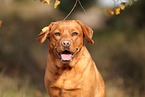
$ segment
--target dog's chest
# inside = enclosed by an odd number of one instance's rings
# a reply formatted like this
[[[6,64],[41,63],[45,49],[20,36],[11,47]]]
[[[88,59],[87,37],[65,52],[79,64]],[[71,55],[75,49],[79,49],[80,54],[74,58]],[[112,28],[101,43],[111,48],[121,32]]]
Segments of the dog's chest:
[[[60,75],[62,76],[57,76],[57,78],[56,78],[51,86],[50,92],[51,91],[52,93],[52,97],[81,97],[82,93],[81,84],[80,80],[81,82],[81,79],[79,79],[80,77],[79,75],[73,74],[66,71],[67,72],[64,72]]]
[[[54,87],[50,89],[50,93],[52,97],[82,97],[82,90],[80,89],[61,89],[57,87]]]
[[[73,71],[75,70],[62,70],[64,71],[61,70],[57,72],[53,81],[52,82],[52,86],[53,86],[65,89],[69,89],[80,88],[81,86],[81,84],[80,84],[82,80],[81,79],[81,74],[79,74],[75,72]]]

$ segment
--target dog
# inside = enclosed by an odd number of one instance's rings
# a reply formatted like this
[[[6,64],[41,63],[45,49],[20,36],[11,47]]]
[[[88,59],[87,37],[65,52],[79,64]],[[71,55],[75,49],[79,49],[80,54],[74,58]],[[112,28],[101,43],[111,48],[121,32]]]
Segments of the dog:
[[[89,44],[93,44],[94,42],[92,39],[93,34],[93,30],[89,27],[77,20],[63,20],[65,21],[61,21],[53,22],[44,30],[38,35],[38,39],[41,44],[48,38],[49,40],[49,52],[47,60],[47,65],[44,79],[45,87],[50,97],[106,97],[106,94],[104,81],[95,64],[93,60],[92,59],[90,54],[85,46],[84,37],[86,38]]]

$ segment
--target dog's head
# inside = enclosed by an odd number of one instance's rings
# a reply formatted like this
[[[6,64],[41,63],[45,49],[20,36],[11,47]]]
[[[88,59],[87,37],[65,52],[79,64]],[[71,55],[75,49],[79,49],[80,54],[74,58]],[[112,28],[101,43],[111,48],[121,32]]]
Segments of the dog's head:
[[[46,31],[42,31],[38,36],[39,42],[42,44],[45,40],[47,37],[49,40],[49,51],[58,58],[60,58],[62,62],[71,62],[73,58],[81,49],[84,44],[84,38],[85,36],[89,44],[93,44],[95,42],[92,39],[93,34],[93,30],[89,27],[81,23],[80,21],[76,20],[65,20],[67,21],[63,21],[53,22],[48,26]]]

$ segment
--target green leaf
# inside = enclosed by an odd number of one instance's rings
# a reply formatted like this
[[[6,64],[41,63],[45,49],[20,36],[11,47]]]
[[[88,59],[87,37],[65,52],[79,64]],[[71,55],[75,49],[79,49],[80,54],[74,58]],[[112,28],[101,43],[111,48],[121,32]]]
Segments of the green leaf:
[[[130,1],[129,3],[130,7],[133,3],[133,1]]]

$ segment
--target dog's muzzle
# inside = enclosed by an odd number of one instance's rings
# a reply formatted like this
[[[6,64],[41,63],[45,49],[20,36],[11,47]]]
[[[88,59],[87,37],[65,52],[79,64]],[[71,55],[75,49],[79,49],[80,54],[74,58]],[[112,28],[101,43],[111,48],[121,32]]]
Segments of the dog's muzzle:
[[[57,55],[58,55],[62,62],[71,62],[73,58],[76,54],[78,50],[76,47],[76,51],[73,53],[72,54],[69,50],[65,50],[61,53],[58,53],[56,48],[56,51]]]

